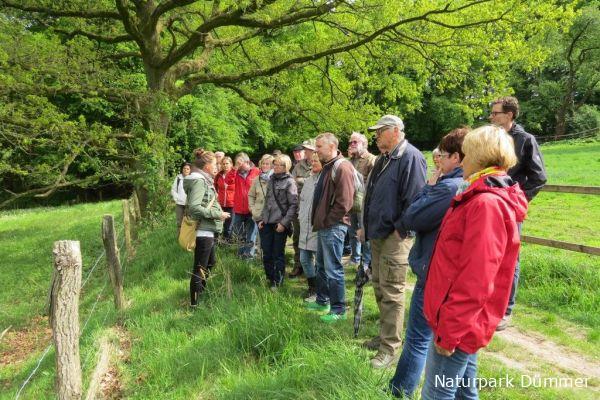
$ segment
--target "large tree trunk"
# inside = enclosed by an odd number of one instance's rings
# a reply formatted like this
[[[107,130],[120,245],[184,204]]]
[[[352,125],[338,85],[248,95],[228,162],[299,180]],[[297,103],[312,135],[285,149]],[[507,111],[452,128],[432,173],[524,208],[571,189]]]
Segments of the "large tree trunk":
[[[166,161],[168,157],[169,148],[168,139],[168,132],[171,120],[170,107],[173,100],[168,91],[173,88],[169,81],[167,71],[155,68],[145,61],[145,67],[148,90],[147,96],[140,104],[143,125],[147,133],[147,153],[141,154],[136,168],[143,178],[136,183],[135,190],[139,200],[141,212],[145,213],[152,210],[157,211],[165,207],[168,201],[168,185],[166,181],[168,176]]]

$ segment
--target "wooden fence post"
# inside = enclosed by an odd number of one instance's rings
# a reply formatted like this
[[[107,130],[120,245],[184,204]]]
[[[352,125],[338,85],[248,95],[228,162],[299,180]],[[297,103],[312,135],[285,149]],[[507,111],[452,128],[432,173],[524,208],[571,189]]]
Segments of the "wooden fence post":
[[[136,223],[139,223],[141,220],[141,211],[140,206],[139,199],[135,190],[134,190],[131,197],[132,202],[133,206],[134,216],[135,214]]]
[[[123,280],[116,238],[116,233],[114,227],[113,215],[104,215],[102,225],[102,237],[106,253],[108,269],[111,283],[113,287],[115,307],[119,310],[123,309],[124,304],[123,293]]]
[[[56,241],[53,248],[54,262],[54,270],[51,294],[51,310],[50,317],[54,343],[56,351],[56,375],[57,395],[59,399],[80,399],[82,395],[82,386],[79,344],[79,316],[78,311],[80,288],[81,290],[82,261],[79,241]]]
[[[131,221],[130,204],[129,200],[122,200],[123,212],[124,234],[125,238],[125,242],[127,254],[129,260],[133,258],[134,254],[134,249],[132,243],[132,228]]]

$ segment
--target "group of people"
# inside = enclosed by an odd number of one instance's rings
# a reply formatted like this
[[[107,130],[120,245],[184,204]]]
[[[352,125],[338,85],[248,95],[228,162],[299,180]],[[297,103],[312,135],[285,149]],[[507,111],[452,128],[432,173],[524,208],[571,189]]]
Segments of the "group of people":
[[[224,240],[240,237],[239,258],[254,258],[255,240],[258,231],[266,280],[274,292],[284,282],[285,246],[291,235],[297,261],[292,276],[304,273],[309,284],[305,307],[320,314],[320,320],[330,323],[346,320],[345,275],[342,259],[346,235],[350,238],[352,254],[349,262],[369,269],[379,312],[379,334],[363,344],[376,353],[370,362],[373,368],[397,367],[388,389],[398,397],[414,395],[424,371],[425,379],[421,395],[425,399],[478,398],[476,378],[477,351],[488,344],[496,330],[506,329],[513,309],[519,275],[520,230],[529,203],[547,181],[543,162],[536,139],[515,122],[519,114],[518,100],[510,96],[493,101],[489,124],[475,129],[461,126],[444,135],[433,155],[435,170],[427,177],[426,159],[406,138],[402,119],[388,114],[367,129],[373,131],[380,156],[369,154],[367,137],[357,132],[351,134],[347,159],[340,153],[338,137],[324,132],[294,148],[294,160],[282,153],[264,155],[256,168],[245,153],[236,154],[235,162],[221,154],[197,149],[193,165],[185,165],[173,186],[178,218],[185,213],[199,222],[190,292],[192,307],[196,306],[214,262],[215,238],[222,232]],[[404,334],[404,320],[406,277],[409,266],[417,277]]]

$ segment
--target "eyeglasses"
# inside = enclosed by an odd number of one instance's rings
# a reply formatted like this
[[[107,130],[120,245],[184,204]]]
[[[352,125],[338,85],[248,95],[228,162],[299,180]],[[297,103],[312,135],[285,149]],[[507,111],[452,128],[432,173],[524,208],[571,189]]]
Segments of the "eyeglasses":
[[[495,116],[499,114],[507,114],[507,112],[499,111],[491,111],[490,114],[490,116]]]
[[[449,153],[440,153],[439,156],[441,158],[448,157],[448,158],[452,155]]]
[[[360,142],[356,140],[353,140],[348,143],[351,145],[359,144]]]
[[[392,127],[390,126],[382,126],[375,131],[377,137],[383,133]]]

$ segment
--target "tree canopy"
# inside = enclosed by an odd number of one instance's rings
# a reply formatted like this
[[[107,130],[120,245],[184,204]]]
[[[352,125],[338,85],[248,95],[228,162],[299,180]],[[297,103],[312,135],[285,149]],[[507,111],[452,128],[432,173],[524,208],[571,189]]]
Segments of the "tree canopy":
[[[513,92],[516,83],[547,67],[547,62],[567,40],[583,13],[575,1],[514,1],[280,0],[207,1],[201,0],[30,1],[0,0],[0,139],[2,143],[0,170],[4,192],[0,197],[0,207],[33,196],[46,197],[66,188],[126,181],[138,190],[143,202],[160,209],[169,172],[197,146],[213,150],[261,152],[276,147],[284,149],[325,129],[343,135],[364,129],[383,113],[396,113],[406,120],[408,138],[432,143],[457,124],[476,122],[492,97]],[[587,61],[580,74],[588,77],[594,61]],[[580,41],[575,55],[590,53]],[[558,44],[550,47],[545,44],[552,34]],[[596,94],[594,85],[586,101]]]

